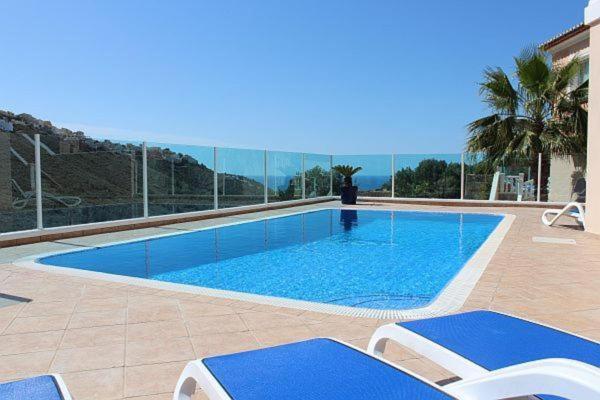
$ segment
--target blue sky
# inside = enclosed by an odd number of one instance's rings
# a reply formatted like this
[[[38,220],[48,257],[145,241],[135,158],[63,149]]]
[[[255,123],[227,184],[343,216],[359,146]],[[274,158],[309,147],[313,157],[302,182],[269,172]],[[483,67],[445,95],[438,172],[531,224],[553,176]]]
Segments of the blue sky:
[[[17,113],[26,112],[64,126],[78,128],[96,136],[129,139],[338,154],[415,153],[459,153],[465,144],[465,124],[485,113],[476,85],[486,65],[510,68],[512,59],[524,47],[541,42],[581,21],[587,0],[421,1],[285,1],[275,0],[253,1],[54,1],[3,0],[0,6],[3,32],[0,107]]]

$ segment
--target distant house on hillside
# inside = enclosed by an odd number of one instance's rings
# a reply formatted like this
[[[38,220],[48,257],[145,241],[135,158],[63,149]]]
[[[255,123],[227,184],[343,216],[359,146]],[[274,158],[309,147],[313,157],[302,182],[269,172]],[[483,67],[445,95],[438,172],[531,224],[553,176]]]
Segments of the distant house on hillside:
[[[0,118],[0,131],[8,132],[12,132],[13,130],[13,124],[9,121]]]
[[[554,37],[541,45],[540,48],[550,54],[554,65],[564,64],[576,56],[581,60],[582,66],[579,73],[570,85],[573,89],[579,86],[589,79],[589,57],[590,35],[590,27],[582,23]],[[556,158],[551,159],[550,173],[549,201],[570,201],[573,194],[572,190],[574,182],[579,178],[585,176],[585,157],[576,157]]]

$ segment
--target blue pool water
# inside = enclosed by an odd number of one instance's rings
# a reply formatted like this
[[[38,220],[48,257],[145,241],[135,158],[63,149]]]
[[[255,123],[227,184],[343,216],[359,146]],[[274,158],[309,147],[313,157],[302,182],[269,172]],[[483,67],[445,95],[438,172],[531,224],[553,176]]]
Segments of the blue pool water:
[[[177,235],[50,256],[39,261],[45,264],[59,266],[263,295],[357,307],[381,309],[404,309],[425,306],[435,298],[483,243],[503,218],[497,215],[448,213],[330,209],[216,228]]]

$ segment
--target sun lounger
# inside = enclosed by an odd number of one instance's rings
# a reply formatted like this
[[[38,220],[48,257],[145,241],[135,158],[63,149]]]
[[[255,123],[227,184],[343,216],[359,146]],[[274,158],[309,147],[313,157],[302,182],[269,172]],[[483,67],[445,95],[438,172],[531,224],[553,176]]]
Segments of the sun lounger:
[[[596,342],[544,325],[500,313],[489,311],[475,311],[453,315],[384,325],[375,332],[368,346],[368,352],[375,355],[381,355],[389,339],[426,357],[462,378],[473,378],[484,376],[492,371],[538,360],[559,358],[579,361],[600,368],[600,344]]]
[[[24,400],[28,399],[51,400],[71,400],[71,397],[63,381],[59,375],[45,375],[16,381],[4,383],[0,383],[0,399],[5,400]]]
[[[268,348],[209,358],[191,362],[187,365],[179,379],[174,394],[173,400],[190,400],[198,384],[210,399],[260,400],[279,399],[293,400],[380,399],[411,400],[461,399],[480,400],[500,399],[542,392],[577,400],[587,400],[600,397],[600,370],[585,364],[568,360],[544,360],[495,371],[471,380],[465,380],[447,385],[443,387],[419,377],[380,358],[366,353],[350,345],[330,339],[313,339],[305,341]]]
[[[562,210],[555,209],[551,209],[545,210],[542,216],[542,222],[547,226],[553,226],[558,220],[561,216],[565,216],[573,218],[577,220],[583,227],[585,230],[585,213],[583,205],[579,203],[575,202],[571,202],[566,205]]]

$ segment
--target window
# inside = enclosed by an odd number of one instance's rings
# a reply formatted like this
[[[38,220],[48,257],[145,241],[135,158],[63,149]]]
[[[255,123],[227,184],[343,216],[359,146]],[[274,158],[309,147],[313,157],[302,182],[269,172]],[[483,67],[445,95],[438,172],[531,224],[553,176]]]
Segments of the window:
[[[581,68],[577,77],[576,80],[574,87],[578,87],[589,79],[589,59],[585,59],[583,60],[582,61]]]

